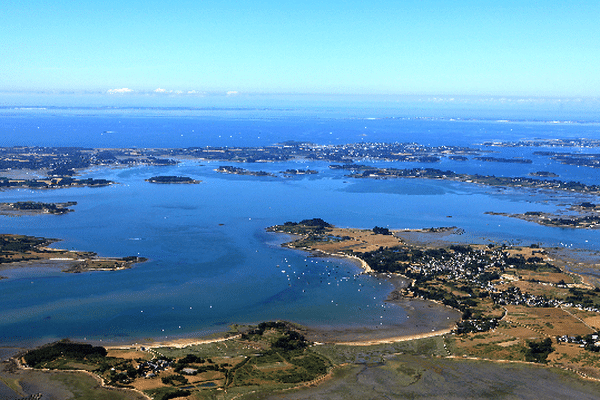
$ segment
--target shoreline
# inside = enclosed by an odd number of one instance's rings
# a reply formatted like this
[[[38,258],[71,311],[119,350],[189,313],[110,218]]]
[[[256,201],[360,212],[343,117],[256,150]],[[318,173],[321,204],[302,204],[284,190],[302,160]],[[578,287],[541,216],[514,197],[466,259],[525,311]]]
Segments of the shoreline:
[[[401,308],[406,312],[406,319],[380,328],[376,326],[358,326],[354,327],[342,325],[304,325],[300,322],[284,320],[299,326],[299,330],[303,332],[308,340],[313,341],[315,345],[324,344],[367,346],[379,344],[401,342],[438,336],[451,333],[456,321],[460,320],[460,312],[452,308],[435,301],[401,296],[397,297],[398,290],[406,287],[411,284],[411,280],[398,274],[394,275],[374,272],[365,261],[356,256],[341,253],[337,254],[315,249],[288,247],[286,242],[279,245],[294,250],[298,250],[311,253],[316,257],[330,257],[343,259],[361,268],[360,274],[368,274],[379,280],[383,280],[392,284],[393,288],[387,295],[385,302]],[[167,339],[158,336],[155,341],[146,339],[134,342],[128,341],[106,345],[104,341],[91,341],[97,345],[101,345],[108,349],[128,349],[133,347],[151,349],[166,347],[183,348],[196,345],[224,342],[228,340],[238,338],[240,334],[229,335],[228,330],[220,333],[213,333],[202,336],[192,337],[193,333],[184,336]],[[302,236],[280,232],[287,235],[298,237]]]
[[[393,287],[386,296],[385,302],[405,311],[406,319],[396,321],[387,316],[384,327],[367,323],[355,326],[341,325],[327,325],[327,321],[321,325],[309,325],[299,321],[287,321],[305,326],[301,328],[306,334],[307,339],[319,343],[330,343],[344,345],[366,345],[397,342],[441,335],[450,332],[460,318],[460,312],[450,307],[434,301],[402,296],[398,294],[399,289],[405,288],[411,284],[411,280],[398,274],[377,273],[363,260],[357,256],[340,252],[333,252],[307,247],[292,247],[293,241],[277,244],[290,249],[309,253],[316,257],[331,257],[345,260],[361,269],[360,274],[368,274],[379,280],[389,282]],[[232,334],[226,326],[211,332],[202,331],[187,333],[181,336],[161,337],[117,338],[106,340],[91,339],[83,341],[113,348],[127,348],[143,346],[149,348],[155,348],[169,346],[178,348],[230,340]],[[403,235],[421,234],[423,230],[405,231],[394,231],[394,235],[400,236],[405,241],[420,241],[418,237],[409,238]],[[270,231],[278,235],[282,233],[293,239],[304,236],[275,231]],[[436,238],[447,235],[448,231],[434,233]],[[257,323],[262,321],[249,322]]]

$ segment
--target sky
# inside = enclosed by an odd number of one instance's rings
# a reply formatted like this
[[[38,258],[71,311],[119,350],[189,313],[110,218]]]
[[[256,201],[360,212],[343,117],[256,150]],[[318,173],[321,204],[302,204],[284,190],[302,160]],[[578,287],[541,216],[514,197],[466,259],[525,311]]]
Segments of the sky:
[[[0,93],[91,93],[115,96],[139,95],[202,96],[208,93],[231,95],[251,93],[397,95],[576,97],[600,97],[600,1],[506,0],[448,1],[444,0],[298,1],[161,0],[127,1],[3,0],[0,15]]]

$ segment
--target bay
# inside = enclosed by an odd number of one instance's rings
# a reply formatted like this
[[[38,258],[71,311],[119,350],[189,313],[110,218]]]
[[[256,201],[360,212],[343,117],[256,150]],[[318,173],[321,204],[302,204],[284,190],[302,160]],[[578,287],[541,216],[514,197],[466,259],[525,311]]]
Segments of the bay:
[[[597,231],[545,227],[515,219],[483,214],[487,211],[517,213],[534,210],[553,211],[564,201],[590,200],[588,196],[500,189],[462,183],[418,180],[355,180],[328,168],[328,163],[303,161],[242,165],[249,169],[277,173],[289,168],[316,169],[319,175],[284,178],[220,175],[213,170],[224,163],[184,160],[179,166],[89,170],[82,176],[112,179],[120,184],[102,188],[75,188],[47,191],[17,190],[0,192],[0,201],[78,201],[75,212],[60,216],[0,217],[1,232],[60,238],[54,247],[93,251],[103,256],[142,255],[150,260],[126,271],[65,274],[49,267],[0,271],[8,279],[0,280],[0,336],[4,345],[27,344],[67,337],[99,341],[135,341],[221,332],[230,324],[285,319],[312,326],[381,328],[408,324],[404,309],[384,302],[392,287],[387,281],[360,274],[357,266],[345,260],[317,258],[278,246],[287,238],[265,232],[267,226],[318,217],[338,226],[370,229],[377,225],[393,229],[456,226],[466,233],[445,238],[449,241],[541,244],[599,251],[600,235]],[[77,113],[54,110],[50,112],[18,112],[3,116],[3,145],[35,145],[105,147],[178,147],[208,145],[263,145],[285,140],[307,140],[317,143],[350,143],[356,141],[414,141],[425,144],[474,146],[484,140],[535,137],[593,137],[598,131],[598,125],[514,122],[389,119],[374,120],[329,114],[293,116],[264,114],[252,117],[216,112],[200,114],[165,111],[152,115],[118,111]],[[531,165],[448,161],[433,165],[406,163],[394,167],[432,166],[437,168],[512,176],[545,169],[560,172],[562,179],[599,183],[595,170],[552,164],[545,158],[532,156],[532,149],[494,148],[495,156],[526,156],[534,159]],[[184,175],[203,181],[197,185],[154,185],[143,180],[153,175]],[[364,160],[378,166],[391,164]]]

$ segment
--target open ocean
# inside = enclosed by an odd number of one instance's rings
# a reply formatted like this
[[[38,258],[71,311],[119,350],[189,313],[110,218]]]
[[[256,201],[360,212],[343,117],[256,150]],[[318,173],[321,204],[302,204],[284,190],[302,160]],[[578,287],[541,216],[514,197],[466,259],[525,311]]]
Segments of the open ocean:
[[[318,169],[318,175],[283,178],[221,175],[213,169],[228,162],[185,161],[176,166],[89,170],[82,176],[111,179],[120,184],[102,188],[75,188],[42,191],[24,190],[0,191],[0,202],[36,200],[47,202],[77,201],[75,212],[60,216],[0,217],[0,232],[62,238],[54,247],[93,251],[102,256],[142,255],[150,260],[126,271],[65,274],[54,268],[0,270],[0,297],[0,345],[29,345],[64,337],[97,341],[122,342],[220,332],[232,323],[252,323],[280,318],[314,326],[371,327],[408,323],[404,309],[384,303],[392,284],[359,273],[360,269],[346,260],[308,257],[306,253],[279,247],[285,237],[264,232],[267,226],[318,217],[337,226],[367,228],[382,226],[392,229],[456,226],[466,233],[452,236],[447,240],[547,245],[600,251],[600,231],[546,227],[519,220],[483,214],[487,211],[518,213],[529,211],[555,211],[563,202],[600,201],[592,196],[502,189],[462,183],[424,180],[354,180],[328,168],[329,163],[305,161],[245,164],[244,168],[277,173],[289,168]],[[307,141],[319,144],[338,144],[360,142],[415,142],[427,145],[456,145],[480,148],[481,141],[544,138],[600,138],[599,115],[552,115],[541,112],[472,112],[461,110],[434,112],[386,109],[310,108],[261,109],[117,108],[29,108],[5,107],[0,109],[0,146],[165,147],[268,145],[286,140]],[[488,163],[472,160],[461,162],[445,159],[435,164],[395,163],[396,168],[429,167],[468,173],[520,176],[539,170],[555,172],[561,179],[600,185],[598,169],[557,164],[532,153],[540,148],[494,148],[494,157],[523,157],[533,159],[533,164]],[[184,175],[203,181],[197,185],[152,185],[143,180],[154,175]],[[600,153],[600,149],[560,148],[553,151]],[[378,166],[393,164],[363,160]]]

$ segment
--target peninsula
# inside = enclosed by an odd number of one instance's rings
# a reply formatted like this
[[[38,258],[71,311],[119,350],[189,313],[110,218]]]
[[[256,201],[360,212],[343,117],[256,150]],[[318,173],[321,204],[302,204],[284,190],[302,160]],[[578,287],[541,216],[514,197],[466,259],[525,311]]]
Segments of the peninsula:
[[[146,261],[144,257],[132,256],[117,258],[99,257],[93,252],[63,250],[47,247],[51,244],[60,240],[21,235],[0,234],[0,269],[10,269],[24,267],[34,267],[39,265],[60,267],[63,272],[76,273],[94,271],[113,271],[131,268],[135,264]]]
[[[560,213],[553,213],[538,211],[529,211],[522,213],[514,214],[499,212],[487,212],[484,214],[503,216],[520,219],[542,225],[564,228],[583,229],[600,229],[600,206],[590,202],[583,202],[578,204],[570,205]]]
[[[283,246],[324,254],[354,257],[360,260],[366,272],[389,278],[396,275],[409,279],[411,284],[395,289],[389,299],[418,298],[438,302],[460,311],[463,317],[453,329],[452,344],[454,354],[497,359],[532,361],[578,371],[583,374],[600,379],[600,289],[590,284],[581,276],[571,272],[575,266],[573,262],[561,256],[558,249],[540,247],[536,245],[520,246],[469,244],[454,244],[434,239],[440,230],[431,230],[431,238],[425,244],[413,241],[414,232],[377,227],[370,229],[337,228],[318,218],[295,223],[291,222],[267,228],[273,232],[281,232],[301,236]],[[543,341],[549,352],[542,357],[537,353]],[[419,235],[428,235],[424,230]]]
[[[202,339],[181,339],[165,342],[106,347],[62,341],[33,350],[12,360],[14,368],[65,370],[77,370],[86,372],[69,378],[83,381],[93,376],[108,386],[94,390],[121,388],[123,399],[145,398],[162,399],[191,396],[198,398],[236,398],[288,394],[302,390],[321,398],[331,394],[332,384],[341,397],[357,398],[348,391],[369,392],[373,383],[361,383],[368,368],[368,376],[377,381],[378,390],[407,397],[416,386],[432,395],[457,383],[443,378],[446,368],[453,374],[460,369],[466,377],[481,369],[519,383],[518,396],[534,396],[544,390],[549,393],[568,385],[575,398],[600,387],[600,290],[587,283],[583,277],[569,271],[569,261],[560,257],[555,249],[526,246],[455,244],[442,239],[455,231],[451,228],[430,228],[418,230],[395,230],[377,226],[371,229],[337,228],[319,218],[269,227],[268,231],[297,235],[296,239],[284,245],[319,255],[336,255],[359,260],[366,273],[393,281],[401,275],[409,284],[398,284],[387,301],[440,303],[460,311],[461,318],[451,330],[430,331],[416,335],[344,342],[335,337],[330,340],[310,340],[320,333],[285,321],[264,322],[254,326],[232,326],[224,336]],[[467,381],[471,395],[473,390],[483,396],[491,390],[500,390],[502,379]],[[531,382],[544,382],[545,389],[531,388]],[[6,378],[15,379],[9,372],[1,372]],[[551,367],[543,370],[532,366]]]
[[[47,214],[62,215],[74,211],[71,207],[77,205],[75,201],[63,203],[49,203],[29,201],[20,201],[22,202],[4,203],[0,203],[0,215],[18,216],[23,215],[30,215]]]
[[[116,183],[109,180],[103,179],[85,178],[87,179],[78,179],[70,177],[59,177],[35,179],[16,179],[4,177],[0,177],[0,190],[5,189],[23,188],[38,189],[56,189],[72,187],[99,187],[106,186]]]

